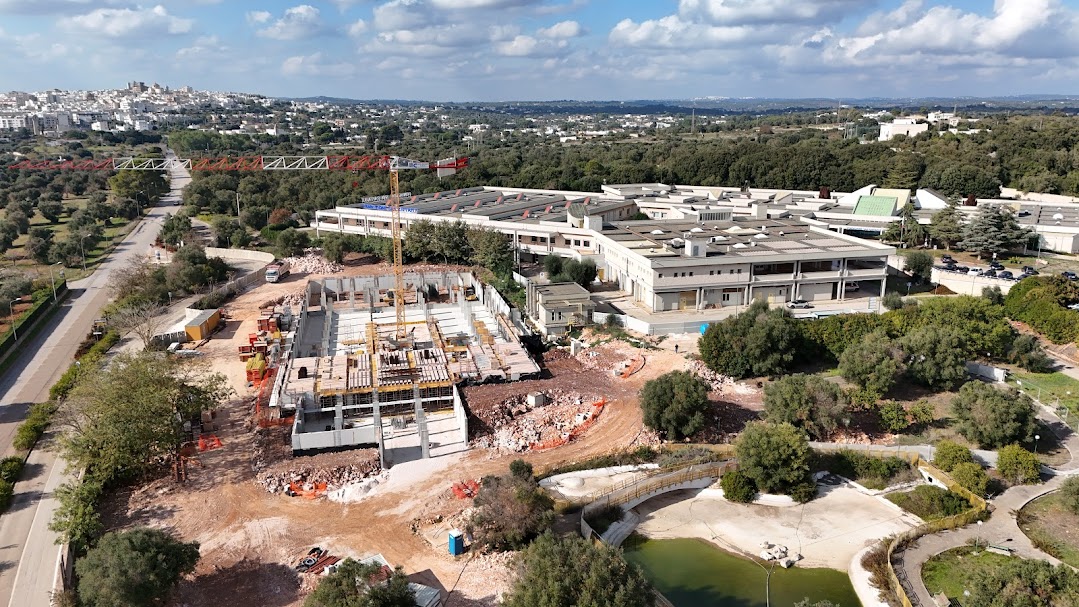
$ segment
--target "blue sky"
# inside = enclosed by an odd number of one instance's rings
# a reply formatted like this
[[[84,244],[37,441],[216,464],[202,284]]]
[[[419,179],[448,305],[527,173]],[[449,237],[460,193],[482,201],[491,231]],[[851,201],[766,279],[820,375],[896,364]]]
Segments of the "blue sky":
[[[0,0],[0,48],[7,50],[0,90],[40,90],[46,88],[117,88],[130,80],[297,97],[318,95],[439,100],[662,99],[700,97],[905,97],[1079,92],[1079,0],[297,0],[252,2],[233,0],[157,0],[140,4],[121,0]]]

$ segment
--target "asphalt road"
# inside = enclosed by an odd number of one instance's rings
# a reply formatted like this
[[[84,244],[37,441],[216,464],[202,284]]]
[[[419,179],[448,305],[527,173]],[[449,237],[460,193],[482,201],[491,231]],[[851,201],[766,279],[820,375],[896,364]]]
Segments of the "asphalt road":
[[[6,456],[14,452],[11,445],[16,425],[21,420],[30,404],[47,400],[49,388],[69,366],[77,348],[108,301],[107,285],[112,272],[127,265],[134,257],[146,254],[156,238],[164,215],[177,212],[182,189],[191,180],[186,171],[171,174],[172,190],[118,246],[109,258],[88,278],[68,284],[72,291],[67,300],[35,337],[19,345],[17,358],[0,381],[0,444]],[[16,484],[14,500],[8,512],[0,516],[0,606],[19,607],[49,607],[59,554],[55,534],[47,529],[57,503],[51,494],[68,476],[64,463],[58,459],[47,437],[44,444],[31,453],[21,481]]]

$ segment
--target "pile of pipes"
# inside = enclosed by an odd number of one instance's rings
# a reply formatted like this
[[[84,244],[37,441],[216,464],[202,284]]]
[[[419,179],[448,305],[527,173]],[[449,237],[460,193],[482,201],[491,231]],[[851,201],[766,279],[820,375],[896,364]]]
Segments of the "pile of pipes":
[[[774,545],[766,541],[761,543],[762,552],[759,555],[762,560],[767,561],[776,560],[783,568],[788,568],[801,559],[802,555],[795,553],[788,556],[788,550],[785,546],[779,545]]]
[[[303,256],[299,256],[286,258],[290,265],[290,271],[295,273],[312,274],[333,274],[341,272],[344,269],[342,265],[328,260],[323,256],[321,248],[306,248]]]
[[[327,491],[332,491],[343,486],[352,484],[377,475],[381,472],[377,451],[368,449],[336,454],[330,453],[307,457],[296,458],[279,462],[260,472],[256,478],[256,482],[272,494],[285,493],[293,482],[304,487],[309,485],[315,487],[325,483]],[[333,465],[328,462],[312,461],[327,456],[339,456],[358,452],[366,456],[349,462],[339,462]]]

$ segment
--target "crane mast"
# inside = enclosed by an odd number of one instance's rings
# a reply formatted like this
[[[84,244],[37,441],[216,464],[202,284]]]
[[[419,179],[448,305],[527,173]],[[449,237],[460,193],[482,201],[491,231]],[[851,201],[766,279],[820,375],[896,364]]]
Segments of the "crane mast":
[[[394,305],[396,317],[396,338],[401,341],[405,336],[405,325],[404,271],[403,256],[403,236],[401,230],[401,220],[399,179],[398,168],[390,167],[390,194],[389,205],[391,210],[392,236],[394,253],[393,258],[393,263],[395,283],[394,298]]]

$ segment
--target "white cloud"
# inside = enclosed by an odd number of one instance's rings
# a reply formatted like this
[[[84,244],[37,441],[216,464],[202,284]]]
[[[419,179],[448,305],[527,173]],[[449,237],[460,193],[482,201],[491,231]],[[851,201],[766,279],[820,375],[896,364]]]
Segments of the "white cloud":
[[[262,24],[268,22],[272,17],[272,13],[265,11],[251,11],[246,14],[246,19],[249,24]]]
[[[440,20],[438,15],[422,0],[392,0],[373,9],[373,21],[375,28],[381,31],[414,29],[432,24]]]
[[[528,6],[541,3],[541,0],[430,0],[432,6],[441,9],[491,9]]]
[[[689,19],[697,19],[719,25],[737,25],[767,23],[819,22],[832,19],[852,11],[863,9],[868,3],[864,0],[680,0],[678,13],[683,17]]]
[[[229,51],[229,47],[223,44],[217,36],[212,35],[210,36],[202,36],[195,39],[191,46],[181,48],[176,51],[176,58],[185,59],[205,58],[216,55],[220,55]]]
[[[369,29],[367,22],[362,19],[359,19],[353,23],[349,26],[347,31],[350,36],[356,37],[366,33]]]
[[[555,24],[547,28],[542,28],[537,31],[537,34],[542,37],[559,39],[564,38],[571,38],[583,35],[583,29],[577,21],[567,20]]]
[[[312,6],[304,4],[289,8],[284,12],[283,16],[264,29],[258,30],[257,35],[277,40],[299,40],[313,37],[323,31],[323,26],[320,16],[320,10]]]
[[[352,76],[356,74],[356,68],[352,63],[344,62],[331,63],[326,61],[321,51],[308,55],[302,55],[289,57],[282,63],[281,72],[287,76],[314,77],[322,76],[340,78]]]
[[[122,9],[100,8],[86,14],[62,18],[57,22],[61,28],[71,31],[79,31],[114,38],[142,36],[149,37],[165,34],[184,34],[191,31],[194,21],[170,15],[165,7],[158,5],[151,8]]]

